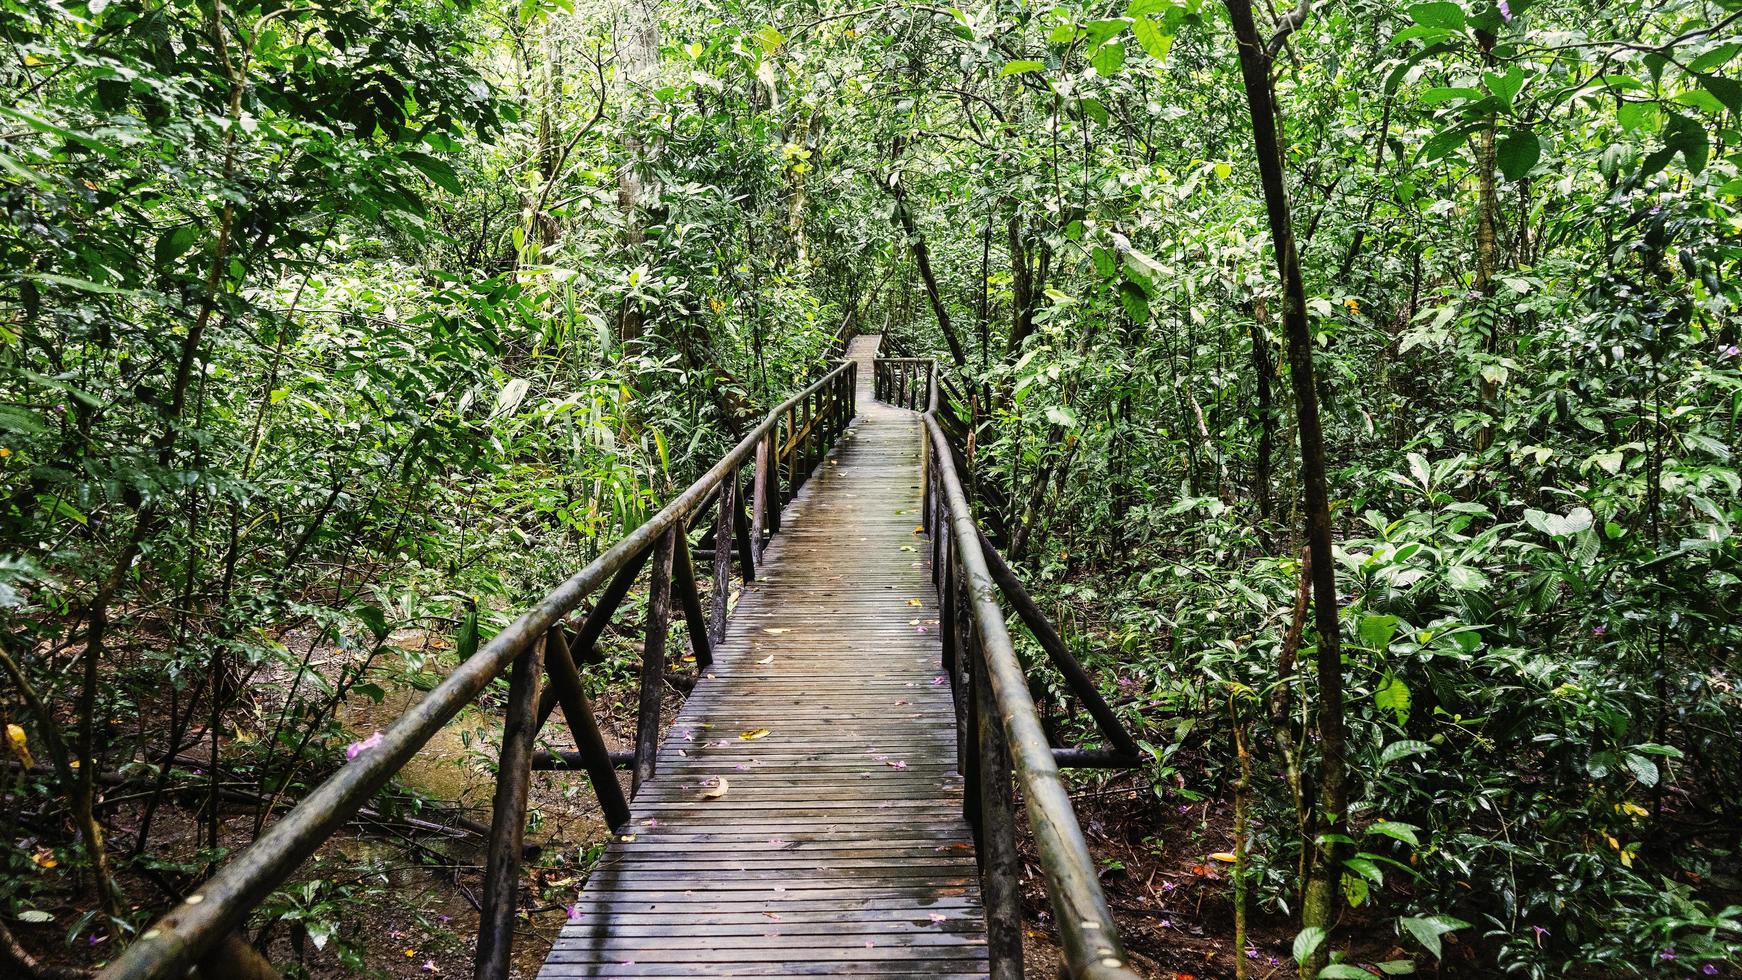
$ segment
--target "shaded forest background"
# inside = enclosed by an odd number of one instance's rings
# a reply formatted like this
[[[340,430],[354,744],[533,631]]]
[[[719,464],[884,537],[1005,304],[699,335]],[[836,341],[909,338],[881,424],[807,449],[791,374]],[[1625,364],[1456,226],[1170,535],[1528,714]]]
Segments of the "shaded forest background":
[[[0,965],[43,972],[102,961],[476,642],[650,514],[859,332],[942,362],[959,387],[981,515],[1151,757],[1139,774],[1085,778],[1083,802],[1114,888],[1150,876],[1132,923],[1162,951],[1220,937],[1200,975],[1292,972],[1291,954],[1368,974],[1380,960],[1463,976],[1736,976],[1742,943],[1742,694],[1737,693],[1741,218],[1742,5],[1730,0],[1323,2],[1255,12],[1275,101],[1277,157],[1256,143],[1234,30],[1245,2],[893,4],[265,0],[0,0],[0,203],[0,721],[7,729]],[[1286,181],[1323,439],[1344,690],[1329,700],[1309,664],[1328,638],[1307,612],[1307,473],[1285,327],[1290,307],[1260,177],[1269,158]],[[253,923],[319,976],[362,969],[389,880],[354,852],[329,855]],[[383,821],[464,819],[451,781],[423,781],[383,797]],[[1264,948],[1231,940],[1231,808],[1236,795],[1249,810],[1240,875]],[[534,890],[553,909],[590,860],[586,841],[567,839]],[[1088,734],[1061,682],[1037,669],[1033,687],[1063,736]],[[450,766],[476,775],[493,759],[487,709],[458,740]],[[606,699],[634,670],[626,641],[589,680]],[[1214,899],[1189,915],[1156,886],[1156,871]],[[1317,935],[1298,921],[1314,878],[1332,901]],[[1329,766],[1346,773],[1347,809],[1328,814],[1319,787]],[[1344,732],[1337,761],[1322,751],[1327,709]]]

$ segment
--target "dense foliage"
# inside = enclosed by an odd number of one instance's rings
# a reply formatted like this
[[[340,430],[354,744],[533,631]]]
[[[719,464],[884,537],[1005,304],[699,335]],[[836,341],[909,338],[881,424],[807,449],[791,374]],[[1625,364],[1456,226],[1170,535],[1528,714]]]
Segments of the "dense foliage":
[[[1229,12],[1215,0],[949,6],[494,2],[0,0],[9,103],[0,107],[0,493],[0,640],[11,682],[0,702],[32,822],[10,829],[0,916],[66,908],[67,937],[124,938],[227,848],[214,765],[197,848],[152,836],[152,812],[196,752],[291,798],[334,764],[349,737],[337,707],[438,670],[387,642],[407,625],[475,637],[636,524],[853,333],[878,331],[947,365],[972,431],[972,480],[988,523],[1148,747],[1156,807],[1240,792],[1253,811],[1239,867],[1261,912],[1298,916],[1307,877],[1333,885],[1342,922],[1308,922],[1296,947],[1304,960],[1378,934],[1426,962],[1461,942],[1460,970],[1534,976],[1732,973],[1742,949],[1742,694],[1738,694],[1742,244],[1742,6],[1731,0],[1333,0],[1262,12],[1324,437],[1340,622],[1349,812],[1321,814],[1322,692],[1307,664],[1325,640],[1305,611],[1306,473],[1286,333],[1289,311]],[[120,827],[98,799],[105,772],[145,781],[151,805]],[[316,650],[361,652],[339,676],[319,670]],[[1318,861],[1325,817],[1343,829]]]

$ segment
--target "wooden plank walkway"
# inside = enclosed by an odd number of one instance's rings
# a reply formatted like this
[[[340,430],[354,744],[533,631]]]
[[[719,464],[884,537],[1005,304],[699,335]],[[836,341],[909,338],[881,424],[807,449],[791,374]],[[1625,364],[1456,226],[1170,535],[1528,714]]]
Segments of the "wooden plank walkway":
[[[858,415],[850,434],[786,510],[757,580],[739,600],[712,668],[689,697],[660,750],[657,776],[640,790],[626,831],[610,844],[538,976],[542,978],[844,975],[986,977],[986,936],[971,835],[963,817],[950,689],[941,672],[937,595],[929,580],[927,546],[919,534],[921,426],[917,415],[874,402],[871,389],[877,337],[861,337],[848,349],[858,366]]]

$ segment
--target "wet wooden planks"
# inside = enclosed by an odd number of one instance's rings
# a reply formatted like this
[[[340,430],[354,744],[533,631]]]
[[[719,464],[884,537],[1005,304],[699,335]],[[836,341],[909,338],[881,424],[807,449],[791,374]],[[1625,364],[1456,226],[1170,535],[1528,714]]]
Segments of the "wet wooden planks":
[[[657,775],[636,797],[630,826],[609,846],[539,975],[543,978],[745,976],[985,977],[985,930],[971,839],[963,817],[950,694],[940,669],[937,597],[928,579],[927,551],[919,534],[921,430],[917,415],[875,403],[871,394],[876,338],[858,338],[848,354],[859,361],[858,418],[850,434],[787,509],[759,576],[738,602],[713,667],[690,696],[660,750]]]

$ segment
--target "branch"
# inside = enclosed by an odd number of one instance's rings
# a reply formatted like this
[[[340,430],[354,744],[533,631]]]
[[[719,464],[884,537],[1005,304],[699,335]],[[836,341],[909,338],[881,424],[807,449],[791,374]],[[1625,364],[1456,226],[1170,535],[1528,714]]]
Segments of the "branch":
[[[1277,29],[1266,44],[1265,51],[1267,59],[1273,60],[1291,34],[1300,28],[1311,12],[1312,4],[1311,0],[1302,0],[1299,4],[1287,14],[1279,18]]]

